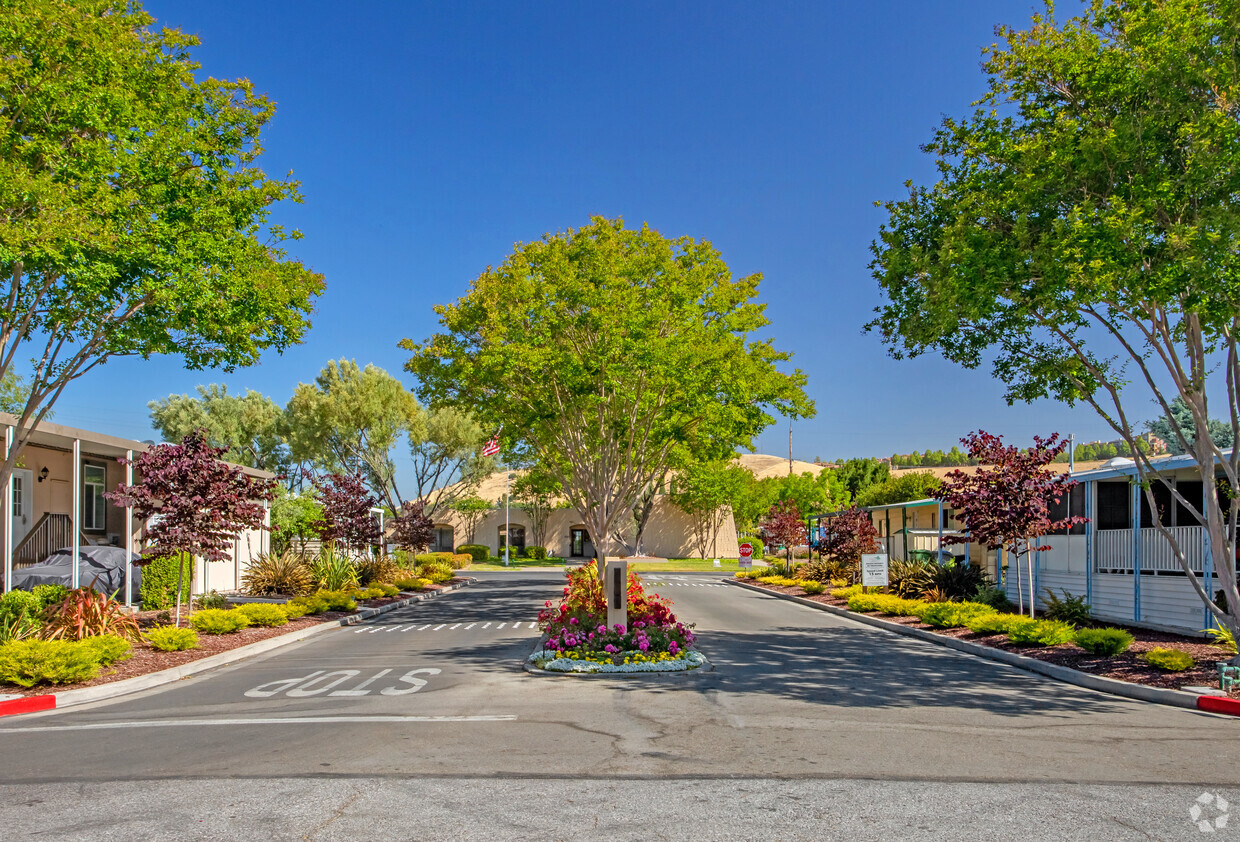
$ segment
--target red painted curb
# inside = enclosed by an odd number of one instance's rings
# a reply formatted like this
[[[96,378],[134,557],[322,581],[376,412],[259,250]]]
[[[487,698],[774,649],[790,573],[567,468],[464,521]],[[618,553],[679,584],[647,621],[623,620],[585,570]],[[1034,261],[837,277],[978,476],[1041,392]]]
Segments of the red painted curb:
[[[56,695],[39,695],[4,701],[0,701],[0,716],[22,714],[56,708]]]
[[[1197,707],[1201,710],[1211,712],[1221,713],[1240,716],[1240,700],[1228,697],[1216,696],[1199,696],[1197,700]]]

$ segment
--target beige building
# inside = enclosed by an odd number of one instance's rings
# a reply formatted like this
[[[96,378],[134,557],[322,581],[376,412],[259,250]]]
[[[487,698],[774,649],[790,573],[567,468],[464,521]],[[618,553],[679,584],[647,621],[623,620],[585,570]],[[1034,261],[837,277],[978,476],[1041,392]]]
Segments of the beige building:
[[[132,470],[118,461],[132,458],[149,448],[145,443],[44,422],[33,431],[8,488],[0,490],[9,518],[0,518],[0,544],[4,558],[1,574],[8,590],[9,571],[39,563],[58,549],[95,545],[112,545],[142,551],[142,522],[133,522],[128,509],[113,505],[102,495],[134,480]],[[192,593],[239,589],[241,577],[252,558],[269,548],[267,530],[250,530],[237,536],[228,561],[194,563]],[[6,444],[13,440],[16,418],[0,412],[0,427],[4,432]],[[243,466],[242,470],[253,477],[270,478],[274,475]]]

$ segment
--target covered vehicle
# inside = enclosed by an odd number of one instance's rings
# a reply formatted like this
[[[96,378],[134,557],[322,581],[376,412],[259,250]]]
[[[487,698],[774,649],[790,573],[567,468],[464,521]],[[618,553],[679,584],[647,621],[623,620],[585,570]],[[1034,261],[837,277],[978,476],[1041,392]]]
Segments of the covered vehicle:
[[[107,594],[116,593],[118,599],[124,599],[124,587],[126,571],[126,552],[124,548],[108,546],[84,546],[80,548],[79,584]],[[72,548],[60,548],[39,564],[12,571],[12,588],[30,590],[35,586],[45,584],[72,585]],[[131,595],[133,602],[139,602],[140,568],[134,566]],[[138,563],[142,558],[137,554],[132,554],[132,561]]]

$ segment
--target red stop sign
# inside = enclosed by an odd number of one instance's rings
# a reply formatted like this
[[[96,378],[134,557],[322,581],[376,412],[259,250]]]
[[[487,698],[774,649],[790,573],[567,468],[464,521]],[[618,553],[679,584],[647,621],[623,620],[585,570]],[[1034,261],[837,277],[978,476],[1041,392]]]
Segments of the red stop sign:
[[[749,543],[743,543],[739,545],[739,553],[742,558],[748,558],[752,557],[753,551],[753,546]]]

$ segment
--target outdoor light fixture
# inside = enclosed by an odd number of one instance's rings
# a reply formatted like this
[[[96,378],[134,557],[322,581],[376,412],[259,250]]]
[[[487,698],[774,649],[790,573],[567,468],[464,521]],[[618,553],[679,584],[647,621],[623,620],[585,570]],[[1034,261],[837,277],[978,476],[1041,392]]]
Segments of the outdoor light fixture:
[[[44,466],[39,473],[38,477],[38,481],[42,482],[48,477],[49,473],[48,467]]]

